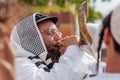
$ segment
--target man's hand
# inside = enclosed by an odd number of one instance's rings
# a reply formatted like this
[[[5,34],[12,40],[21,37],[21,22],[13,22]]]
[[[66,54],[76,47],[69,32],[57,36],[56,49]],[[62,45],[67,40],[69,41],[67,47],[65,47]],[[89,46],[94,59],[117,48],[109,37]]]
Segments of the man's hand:
[[[79,47],[80,43],[79,40],[79,36],[75,35],[70,35],[72,36],[66,36],[64,39],[64,47],[68,47],[70,45],[78,45]]]
[[[1,38],[0,41],[0,80],[15,80],[15,76],[14,63],[14,56],[15,52],[10,44],[9,40],[7,39],[9,38],[3,37],[5,38]]]
[[[68,46],[72,45],[76,45],[80,46],[80,40],[79,42],[80,38],[79,40],[80,37],[76,35],[70,35],[72,36],[67,36],[63,38],[62,45],[60,48],[61,55],[62,53],[63,55],[65,51]]]

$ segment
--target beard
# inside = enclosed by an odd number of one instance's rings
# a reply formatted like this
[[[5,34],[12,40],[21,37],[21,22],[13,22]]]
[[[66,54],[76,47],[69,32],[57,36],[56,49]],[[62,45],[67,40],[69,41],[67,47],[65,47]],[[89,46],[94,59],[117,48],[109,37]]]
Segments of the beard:
[[[59,59],[61,55],[61,52],[59,50],[60,48],[58,46],[54,45],[53,46],[47,47],[48,53],[48,55],[52,60],[53,65],[54,63],[59,62]]]

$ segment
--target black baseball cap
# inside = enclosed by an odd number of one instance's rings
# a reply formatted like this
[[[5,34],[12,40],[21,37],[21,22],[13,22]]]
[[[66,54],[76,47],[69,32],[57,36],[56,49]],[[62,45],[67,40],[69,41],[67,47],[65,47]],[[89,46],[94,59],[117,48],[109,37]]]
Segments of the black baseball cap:
[[[36,14],[35,17],[36,23],[38,23],[46,20],[50,20],[54,23],[56,24],[58,20],[58,18],[56,17],[51,17],[47,15],[41,14]]]

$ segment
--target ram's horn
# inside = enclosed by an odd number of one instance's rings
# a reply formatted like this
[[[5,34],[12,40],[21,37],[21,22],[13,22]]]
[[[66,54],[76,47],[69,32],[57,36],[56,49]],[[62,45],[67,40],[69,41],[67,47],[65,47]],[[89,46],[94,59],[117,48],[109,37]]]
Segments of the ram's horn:
[[[89,2],[85,1],[80,5],[80,8],[78,14],[78,21],[79,25],[80,39],[80,44],[83,45],[91,45],[93,42],[93,36],[92,38],[91,34],[88,29],[86,23],[86,19],[88,15],[88,3]]]

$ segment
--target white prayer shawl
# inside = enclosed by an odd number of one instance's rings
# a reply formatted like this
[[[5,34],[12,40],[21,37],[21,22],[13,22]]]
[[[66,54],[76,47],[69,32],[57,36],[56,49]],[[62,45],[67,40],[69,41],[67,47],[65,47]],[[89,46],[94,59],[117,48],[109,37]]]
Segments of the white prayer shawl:
[[[52,58],[47,58],[47,51],[43,41],[40,33],[37,27],[35,20],[35,15],[37,14],[32,14],[34,15],[30,16],[23,20],[14,27],[10,36],[10,40],[13,46],[16,51],[15,66],[16,64],[16,80],[82,80],[85,75],[89,72],[88,65],[95,62],[90,58],[92,57],[86,56],[85,57],[86,52],[78,47],[79,46],[73,45],[72,45],[68,47],[67,48],[64,54],[64,55],[61,56],[59,60],[59,63],[56,63],[52,66],[54,67],[49,70],[51,71],[46,70],[46,67],[52,62],[51,59]],[[40,57],[36,59],[31,60],[27,58],[30,56],[34,57],[37,55]],[[36,64],[37,60],[42,62],[42,66],[40,63],[40,66],[36,66]],[[92,69],[92,64],[91,67]]]
[[[92,55],[96,60],[97,58],[97,53],[98,43],[100,30],[100,26],[98,24],[88,23],[87,22],[87,26],[93,38],[93,42],[92,45],[87,45],[83,46],[84,50],[89,54]]]
[[[48,53],[45,46],[44,42],[37,26],[37,24],[35,20],[36,20],[35,17],[36,15],[40,15],[39,14],[35,14],[33,15],[28,17],[23,20],[16,25],[12,31],[10,38],[11,42],[14,46],[15,49],[19,51],[16,51],[19,53],[15,56],[22,56],[22,53],[26,53],[26,57],[31,58],[31,60],[33,60],[39,67],[38,62],[46,63],[44,64],[49,65],[53,62],[52,61],[51,58],[48,57]],[[37,57],[34,61],[34,57],[37,56],[41,59],[37,59]],[[28,54],[32,53],[32,56]]]
[[[104,74],[100,74],[96,76],[85,79],[86,80],[120,80],[120,73],[102,73]]]

